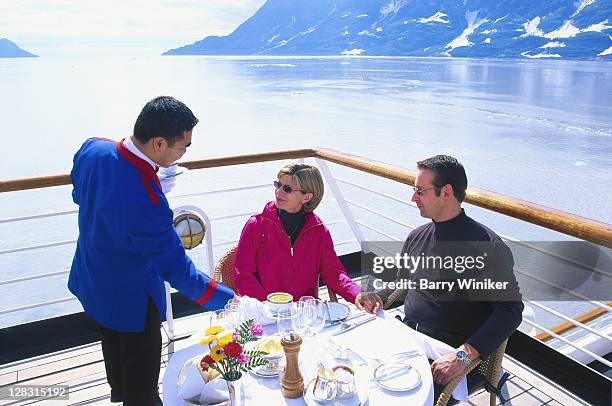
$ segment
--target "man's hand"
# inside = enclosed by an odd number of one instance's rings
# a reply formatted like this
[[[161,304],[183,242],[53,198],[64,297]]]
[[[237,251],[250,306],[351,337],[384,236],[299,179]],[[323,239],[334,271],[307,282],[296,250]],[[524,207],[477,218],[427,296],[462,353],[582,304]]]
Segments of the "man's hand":
[[[431,365],[431,370],[434,382],[438,383],[442,385],[446,385],[454,378],[462,372],[467,366],[464,362],[458,359],[455,352],[451,352],[435,360]],[[466,343],[458,348],[466,352],[470,360],[472,361],[479,357],[479,352],[472,346]]]
[[[447,385],[451,380],[462,372],[466,368],[466,364],[458,359],[457,358],[455,353],[449,353],[435,360],[431,365],[431,370],[434,382],[444,385]]]
[[[356,307],[361,310],[365,310],[370,313],[375,314],[378,310],[383,308],[383,302],[381,298],[377,294],[373,292],[362,292],[357,295],[355,302]]]

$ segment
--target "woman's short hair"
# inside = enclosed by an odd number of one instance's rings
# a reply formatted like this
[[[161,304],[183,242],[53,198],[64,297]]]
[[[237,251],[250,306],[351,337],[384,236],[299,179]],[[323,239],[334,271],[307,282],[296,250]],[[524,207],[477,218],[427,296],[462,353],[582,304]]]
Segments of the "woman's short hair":
[[[292,163],[281,167],[276,176],[280,179],[281,176],[286,175],[292,176],[295,182],[297,187],[305,193],[312,193],[313,197],[308,202],[303,205],[304,211],[309,212],[313,211],[318,206],[322,199],[324,194],[324,183],[320,171],[315,167],[310,165],[297,163]]]

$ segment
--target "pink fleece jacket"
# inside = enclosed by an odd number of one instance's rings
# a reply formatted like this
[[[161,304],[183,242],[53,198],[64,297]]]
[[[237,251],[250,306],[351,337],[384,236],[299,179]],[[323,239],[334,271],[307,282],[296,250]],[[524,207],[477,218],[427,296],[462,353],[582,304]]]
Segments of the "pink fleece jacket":
[[[306,213],[306,221],[299,234],[292,250],[290,240],[278,216],[275,202],[269,202],[261,214],[253,215],[244,226],[238,245],[235,264],[235,279],[237,294],[246,295],[264,301],[269,293],[282,291],[292,294],[295,300],[308,295],[317,296],[317,283],[320,275],[326,285],[349,302],[354,303],[357,295],[361,290],[359,286],[349,278],[334,249],[330,233],[318,216],[311,212]]]

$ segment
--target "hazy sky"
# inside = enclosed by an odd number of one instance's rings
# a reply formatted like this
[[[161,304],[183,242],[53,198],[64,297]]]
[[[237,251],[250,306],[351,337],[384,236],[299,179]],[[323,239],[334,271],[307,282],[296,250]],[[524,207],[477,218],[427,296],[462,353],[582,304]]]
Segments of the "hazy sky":
[[[73,55],[126,56],[157,55],[168,49],[192,43],[209,35],[227,35],[241,23],[255,13],[266,0],[0,0],[0,38],[8,38],[23,48],[41,56],[69,56]]]

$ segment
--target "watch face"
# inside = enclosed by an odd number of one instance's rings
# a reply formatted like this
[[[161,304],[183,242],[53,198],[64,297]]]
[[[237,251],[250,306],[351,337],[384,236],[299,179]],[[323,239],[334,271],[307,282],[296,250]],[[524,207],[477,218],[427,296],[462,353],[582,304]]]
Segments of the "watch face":
[[[469,357],[468,357],[466,352],[461,350],[459,351],[457,351],[456,355],[458,359],[466,363],[470,362],[469,361]]]

